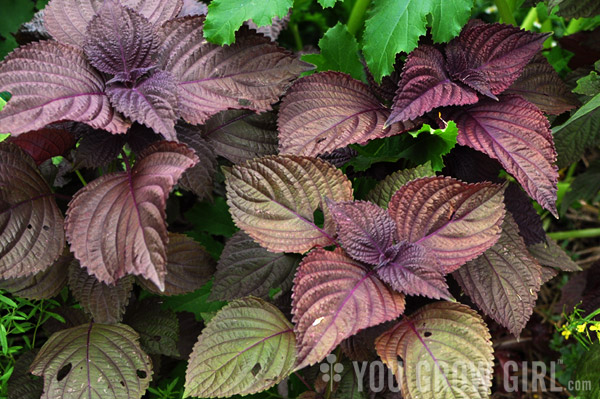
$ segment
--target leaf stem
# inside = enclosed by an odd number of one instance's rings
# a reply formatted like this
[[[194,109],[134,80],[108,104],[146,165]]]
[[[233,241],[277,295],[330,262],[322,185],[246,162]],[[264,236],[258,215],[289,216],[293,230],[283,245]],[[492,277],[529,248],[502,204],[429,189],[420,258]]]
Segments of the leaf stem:
[[[296,22],[289,22],[289,27],[292,33],[296,46],[297,51],[302,51],[303,49],[303,45],[302,38],[301,38],[298,26]]]
[[[347,24],[347,28],[350,33],[354,36],[356,36],[356,33],[362,28],[364,20],[364,16],[367,9],[370,3],[370,0],[356,0],[353,7]]]
[[[87,186],[87,183],[82,175],[78,169],[75,169],[75,173],[83,185],[83,186]]]
[[[524,19],[521,25],[521,28],[525,30],[531,30],[533,27],[534,22],[538,19],[537,7],[532,7]]]
[[[554,232],[548,233],[548,236],[555,240],[559,240],[575,238],[591,238],[600,236],[600,228],[590,228],[588,229],[583,229],[567,231],[558,232]]]
[[[502,21],[502,22],[513,25],[517,26],[517,24],[513,14],[513,11],[509,3],[509,0],[493,0],[497,8]]]
[[[122,151],[121,149],[121,157],[123,158],[123,162],[125,163],[127,174],[131,175],[131,166],[129,158],[123,149]]]

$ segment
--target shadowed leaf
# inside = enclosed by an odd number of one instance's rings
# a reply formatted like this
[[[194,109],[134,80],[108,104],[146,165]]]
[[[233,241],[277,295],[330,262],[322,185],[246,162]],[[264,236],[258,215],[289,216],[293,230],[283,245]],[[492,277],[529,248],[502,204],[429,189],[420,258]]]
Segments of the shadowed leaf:
[[[534,244],[527,247],[531,255],[533,255],[542,266],[555,268],[562,271],[570,272],[581,271],[581,269],[571,258],[554,240],[547,236],[544,241],[539,243]]]
[[[14,364],[14,368],[10,377],[6,383],[7,395],[8,393],[7,399],[38,399],[42,396],[43,390],[43,382],[41,378],[33,376],[29,373],[29,367],[33,361],[38,350],[32,350],[21,354]]]
[[[121,321],[130,297],[133,286],[133,276],[126,276],[121,278],[113,285],[108,285],[99,281],[92,275],[88,274],[87,270],[79,265],[78,262],[73,262],[69,268],[68,276],[69,278],[69,288],[75,298],[86,312],[91,315],[94,321],[98,323],[113,324],[118,323]]]
[[[65,243],[63,225],[63,215],[57,206],[50,188],[38,170],[34,161],[14,144],[3,142],[0,145],[0,278],[5,279],[30,276],[45,270],[54,263],[64,249]]]
[[[210,298],[214,300],[231,300],[250,295],[268,299],[270,289],[280,288],[283,293],[287,293],[291,289],[294,273],[300,260],[299,256],[270,252],[263,248],[250,237],[242,232],[238,232],[227,242],[219,261]]]
[[[343,340],[364,329],[398,317],[404,311],[405,301],[404,295],[393,291],[376,277],[375,273],[346,255],[339,248],[331,252],[318,248],[305,257],[298,270],[294,282],[292,314],[298,345],[298,369],[321,361]]]
[[[213,178],[216,172],[217,164],[216,156],[212,148],[208,143],[201,135],[201,130],[194,126],[188,125],[178,125],[176,129],[179,140],[187,145],[194,150],[200,161],[196,165],[185,172],[179,183],[181,187],[192,192],[197,195],[199,201],[212,198],[213,184]]]
[[[0,289],[5,290],[19,297],[37,300],[48,299],[58,295],[67,282],[68,267],[74,257],[66,249],[60,257],[47,269],[32,276],[4,280],[0,280]]]
[[[145,352],[151,355],[155,354],[159,354],[172,357],[179,357],[179,352],[177,345],[179,334],[179,322],[176,313],[169,309],[162,309],[158,299],[154,298],[138,302],[127,314],[124,321],[135,330],[140,336],[140,343]]]
[[[169,233],[169,241],[167,247],[167,257],[165,283],[165,289],[161,292],[155,284],[138,276],[137,280],[143,288],[156,294],[167,296],[186,294],[201,288],[205,284],[209,281],[215,270],[215,262],[201,245],[189,237],[181,234]]]
[[[7,141],[17,145],[33,158],[38,166],[45,161],[53,157],[63,155],[75,145],[76,140],[70,132],[61,128],[48,127],[42,129],[21,134],[17,137],[9,137]]]
[[[419,178],[433,176],[435,175],[430,162],[423,165],[420,165],[414,168],[397,171],[387,176],[376,185],[367,195],[366,199],[374,203],[383,208],[387,208],[389,202],[396,191],[409,182]]]
[[[500,324],[509,329],[511,333],[518,337],[532,314],[541,284],[542,268],[535,258],[529,254],[513,217],[509,213],[504,220],[501,237],[496,244],[485,252],[479,257],[469,262],[452,274],[477,306]]]
[[[296,358],[295,346],[296,341],[291,324],[276,307],[258,298],[248,297],[234,301],[219,311],[202,332],[191,355],[186,373],[185,391],[184,396],[215,397],[225,397],[237,394],[244,395],[262,391],[278,383],[289,375],[293,370]]]

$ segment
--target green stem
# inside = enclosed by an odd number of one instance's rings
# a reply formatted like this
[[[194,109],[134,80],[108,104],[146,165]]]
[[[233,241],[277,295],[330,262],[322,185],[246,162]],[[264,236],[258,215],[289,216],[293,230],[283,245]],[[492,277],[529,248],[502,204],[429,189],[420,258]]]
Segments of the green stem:
[[[555,232],[548,233],[548,236],[555,240],[559,240],[577,238],[591,238],[600,236],[600,228],[591,228],[587,229],[573,230],[569,231]]]
[[[293,22],[289,22],[289,27],[292,33],[296,46],[297,51],[302,51],[303,49],[303,44],[297,23]]]
[[[575,172],[577,166],[577,162],[574,162],[569,168],[565,177],[565,181],[569,183],[572,179]]]
[[[513,14],[513,10],[511,8],[509,4],[509,0],[494,0],[501,18],[502,22],[513,25],[517,26],[517,24]]]
[[[75,172],[79,179],[83,185],[83,186],[87,186],[87,182],[85,180],[79,170],[75,169]]]
[[[564,35],[570,35],[578,32],[582,23],[584,20],[584,18],[578,18],[576,19],[571,19],[565,31]]]
[[[533,27],[534,22],[538,19],[537,8],[533,7],[529,10],[529,11],[522,23],[521,28],[525,30],[531,30]]]
[[[349,32],[354,36],[356,36],[357,32],[361,29],[364,21],[364,16],[367,9],[370,3],[370,0],[356,0],[352,9],[348,22],[347,27]]]

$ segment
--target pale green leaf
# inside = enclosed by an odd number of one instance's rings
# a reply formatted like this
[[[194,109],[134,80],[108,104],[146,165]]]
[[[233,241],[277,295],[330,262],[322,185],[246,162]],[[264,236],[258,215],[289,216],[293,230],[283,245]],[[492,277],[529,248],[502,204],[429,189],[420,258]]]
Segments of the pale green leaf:
[[[232,302],[218,313],[208,324],[200,336],[190,357],[187,371],[184,396],[195,396],[207,398],[218,397],[226,397],[237,394],[244,395],[259,392],[274,386],[290,374],[294,368],[296,357],[296,342],[292,325],[276,307],[258,298],[249,297]]]

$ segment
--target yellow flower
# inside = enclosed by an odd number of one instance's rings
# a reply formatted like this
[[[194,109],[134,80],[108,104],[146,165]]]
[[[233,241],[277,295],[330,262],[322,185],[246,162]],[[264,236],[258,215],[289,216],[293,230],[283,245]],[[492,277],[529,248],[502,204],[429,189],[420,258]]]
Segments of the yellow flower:
[[[584,323],[577,326],[577,332],[579,333],[583,333],[585,331],[587,324],[588,323]]]
[[[568,340],[572,333],[570,333],[572,332],[568,330],[564,330],[563,329],[562,334],[565,338],[567,340]]]
[[[594,325],[590,326],[590,330],[593,331],[600,331],[600,325],[592,324]]]

